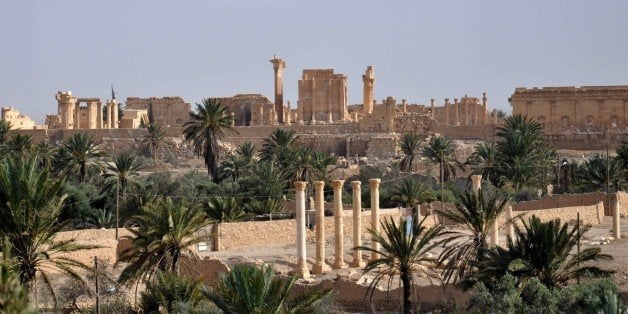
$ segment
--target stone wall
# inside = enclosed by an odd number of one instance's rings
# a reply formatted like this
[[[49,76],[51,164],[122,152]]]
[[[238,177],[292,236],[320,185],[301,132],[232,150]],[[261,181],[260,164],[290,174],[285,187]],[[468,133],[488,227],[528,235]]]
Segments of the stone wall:
[[[513,205],[513,211],[528,211],[532,210],[556,208],[582,206],[588,206],[595,205],[599,203],[603,203],[603,211],[606,216],[611,216],[612,214],[610,207],[608,205],[606,192],[592,192],[591,193],[575,194],[558,194],[550,196],[546,196],[540,199],[536,200],[517,203]],[[611,200],[617,196],[619,200],[620,211],[623,213],[628,213],[628,193],[622,192],[617,193],[613,193],[609,196]]]
[[[596,225],[602,222],[604,215],[603,202],[592,205],[565,207],[535,210],[513,211],[514,215],[521,215],[526,220],[533,215],[534,215],[540,218],[542,222],[546,222],[558,218],[563,222],[568,222],[571,224],[575,224],[577,220],[577,214],[580,213],[580,220],[582,225]],[[500,217],[500,225],[504,224],[506,220],[505,216]]]
[[[286,220],[264,221],[257,221],[226,223],[221,224],[221,244],[224,249],[228,249],[249,246],[261,246],[271,244],[291,244],[296,243],[296,220],[291,219]],[[343,213],[344,228],[343,231],[345,236],[352,236],[352,223],[351,210],[345,209]],[[381,220],[388,216],[399,220],[399,210],[395,208],[393,209],[380,209]],[[365,211],[361,213],[363,234],[367,234],[367,229],[370,228],[370,211]],[[325,217],[325,226],[326,234],[329,238],[333,238],[334,233],[333,228],[333,217]],[[313,242],[315,238],[314,230],[307,230],[307,241]]]

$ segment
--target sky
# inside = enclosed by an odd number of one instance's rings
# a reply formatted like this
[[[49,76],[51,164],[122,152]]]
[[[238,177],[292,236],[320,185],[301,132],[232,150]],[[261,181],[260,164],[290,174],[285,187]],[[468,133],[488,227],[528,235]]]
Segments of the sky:
[[[607,85],[628,85],[628,1],[509,1],[505,0],[463,1],[197,1],[124,0],[92,1],[16,1],[0,0],[0,106],[13,106],[42,124],[46,114],[56,114],[57,106],[54,96],[58,90],[71,90],[76,97],[110,98],[110,85],[114,86],[118,98],[180,96],[193,105],[205,98],[230,96],[241,93],[261,93],[273,101],[274,85],[272,65],[269,61],[274,55],[285,60],[287,67],[284,72],[284,100],[296,105],[298,96],[297,83],[303,69],[330,68],[347,76],[349,104],[362,103],[362,75],[369,64],[375,71],[375,98],[379,101],[389,96],[427,105],[432,97],[441,106],[445,98],[458,98],[467,95],[481,98],[482,92],[487,92],[489,107],[511,112],[508,99],[516,87]]]

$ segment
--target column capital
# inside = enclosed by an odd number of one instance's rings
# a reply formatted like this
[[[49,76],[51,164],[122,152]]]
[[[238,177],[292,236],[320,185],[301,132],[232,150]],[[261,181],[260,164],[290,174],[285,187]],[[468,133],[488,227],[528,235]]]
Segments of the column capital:
[[[379,187],[380,183],[381,183],[381,179],[377,178],[371,178],[373,179],[369,179],[369,182],[371,186],[376,188]]]
[[[295,182],[294,183],[295,189],[298,191],[304,191],[306,186],[307,186],[307,182],[301,181],[297,181]]]
[[[353,189],[359,189],[361,186],[361,181],[351,181],[351,185]]]
[[[324,181],[314,181],[314,186],[316,190],[320,190],[324,189],[325,183]]]
[[[343,188],[344,180],[332,180],[332,186],[334,190],[339,189]]]

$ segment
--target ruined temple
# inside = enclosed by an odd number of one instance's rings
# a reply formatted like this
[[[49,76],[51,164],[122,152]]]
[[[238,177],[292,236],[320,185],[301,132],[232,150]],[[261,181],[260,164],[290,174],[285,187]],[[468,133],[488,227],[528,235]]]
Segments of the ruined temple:
[[[335,74],[333,69],[307,69],[303,71],[302,77],[298,82],[298,93],[297,120],[310,123],[323,122],[329,123],[338,122],[343,122],[348,120],[347,96],[347,77],[342,74]]]
[[[78,98],[72,95],[72,91],[58,91],[55,97],[58,103],[58,111],[57,115],[46,115],[46,125],[48,129],[113,129],[118,128],[119,121],[118,114],[119,109],[118,102],[114,99],[106,101],[106,105],[103,112],[102,101],[98,98]]]
[[[146,110],[148,115],[153,122],[165,128],[169,128],[182,127],[185,122],[189,121],[189,113],[191,109],[190,104],[185,102],[181,97],[176,96],[174,97],[164,97],[160,98],[154,97],[147,98],[127,97],[125,110]]]
[[[232,97],[224,97],[216,98],[227,110],[233,117],[234,126],[252,126],[273,125],[277,125],[279,121],[277,117],[275,104],[274,104],[266,97],[260,94],[239,94]]]
[[[628,86],[584,86],[580,87],[568,87],[516,88],[509,101],[513,109],[513,114],[521,114],[537,120],[542,123],[546,130],[551,133],[565,131],[594,132],[624,132],[628,123]]]

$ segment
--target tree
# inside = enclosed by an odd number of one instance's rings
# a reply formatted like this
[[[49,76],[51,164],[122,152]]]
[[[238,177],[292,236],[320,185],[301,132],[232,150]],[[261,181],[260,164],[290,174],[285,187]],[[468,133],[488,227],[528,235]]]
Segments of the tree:
[[[531,186],[540,188],[544,188],[551,179],[556,154],[554,149],[550,146],[547,140],[541,123],[533,119],[529,119],[525,116],[519,115],[514,115],[506,118],[502,126],[498,127],[496,135],[501,138],[497,143],[498,157],[500,161],[500,169],[502,169],[502,181],[507,182],[512,182],[517,190],[525,186]]]
[[[140,180],[139,172],[144,165],[134,154],[126,151],[115,156],[112,160],[112,162],[107,165],[105,176],[105,188],[110,191],[114,190],[118,187],[124,199],[126,199],[126,194],[127,190],[139,187],[141,181]]]
[[[434,200],[434,196],[433,191],[429,186],[414,179],[410,178],[407,178],[403,180],[402,179],[401,183],[395,186],[392,191],[392,200],[398,202],[401,206],[408,207],[412,207],[429,201]]]
[[[100,150],[94,142],[93,137],[89,136],[85,133],[78,133],[67,139],[67,140],[59,151],[58,160],[58,166],[59,170],[67,171],[67,173],[75,173],[80,181],[78,182],[84,182],[88,168],[93,168],[100,171],[102,168],[102,164],[100,158],[105,157],[106,153],[102,150]]]
[[[148,133],[143,139],[144,144],[148,146],[150,154],[153,158],[154,163],[158,162],[157,161],[159,148],[163,145],[165,141],[166,133],[162,130],[160,125],[153,123],[147,124],[147,129]]]
[[[226,113],[226,108],[221,105],[219,101],[210,98],[204,99],[202,104],[197,104],[196,112],[189,112],[191,120],[185,123],[184,135],[185,141],[194,145],[195,153],[199,156],[203,157],[210,176],[215,182],[218,178],[218,168],[219,164],[218,160],[219,154],[218,140],[224,138],[227,133],[238,133],[232,126],[232,117]]]
[[[37,144],[33,147],[33,151],[35,155],[36,155],[40,162],[40,167],[45,167],[49,169],[52,169],[54,161],[54,157],[57,153],[57,147],[53,146],[46,142],[42,142]]]
[[[318,152],[306,147],[299,147],[290,151],[288,161],[288,168],[290,172],[294,174],[292,180],[295,181],[300,181],[311,182],[315,180],[327,180],[327,170],[328,166],[336,165],[337,158],[331,156],[322,152]]]
[[[261,161],[271,161],[283,166],[288,162],[288,155],[291,150],[297,147],[300,136],[296,135],[294,130],[284,130],[278,128],[267,138],[265,138],[260,153]]]
[[[45,285],[54,297],[54,290],[51,282],[50,273],[61,273],[82,281],[75,268],[90,269],[90,267],[81,262],[68,257],[67,254],[81,250],[97,248],[100,246],[77,244],[74,239],[60,240],[55,240],[55,235],[65,227],[67,223],[58,223],[59,217],[65,197],[62,193],[63,181],[51,178],[49,171],[38,167],[38,160],[32,157],[28,158],[15,157],[6,159],[0,163],[0,218],[0,236],[8,239],[11,244],[11,253],[18,263],[19,275],[20,282],[30,289],[37,274],[41,276]]]
[[[6,140],[8,134],[12,127],[11,123],[3,119],[0,119],[0,144],[3,144]]]
[[[297,278],[291,277],[286,280],[279,278],[271,265],[266,264],[259,266],[247,264],[236,264],[229,273],[221,274],[214,291],[204,291],[205,295],[221,310],[225,313],[312,313],[321,303],[321,300],[329,294],[330,290],[313,290],[302,292],[298,298],[289,298]]]
[[[220,250],[220,223],[227,222],[244,221],[249,217],[244,211],[244,207],[240,199],[232,198],[211,198],[200,205],[201,210],[204,212],[209,221],[213,223],[212,233],[214,250]]]
[[[607,182],[612,191],[621,191],[627,182],[624,173],[626,170],[620,160],[616,158],[611,158],[598,154],[596,154],[588,160],[578,167],[577,171],[574,172],[575,176],[575,185],[579,186],[581,190],[588,191],[605,191],[607,187]]]
[[[414,160],[418,158],[420,154],[422,140],[418,134],[405,134],[399,144],[404,155],[400,163],[400,171],[411,171]]]
[[[466,164],[473,166],[473,175],[482,175],[483,178],[492,182],[493,184],[497,185],[497,181],[499,174],[499,163],[496,145],[492,143],[480,143],[475,146],[473,154],[467,160]]]
[[[147,282],[145,291],[141,292],[140,303],[140,307],[144,313],[160,313],[160,306],[167,313],[175,313],[196,312],[197,308],[203,300],[203,295],[201,291],[202,286],[200,281],[178,276],[178,275],[166,272],[160,272],[155,277],[154,281]]]
[[[457,160],[455,156],[456,152],[456,144],[451,140],[447,138],[438,136],[439,137],[433,137],[429,140],[428,144],[422,151],[422,155],[434,163],[439,164],[440,170],[442,174],[442,180],[447,181],[450,176],[456,176],[456,169],[464,170],[464,168],[461,162]]]
[[[359,246],[353,249],[376,253],[381,256],[375,260],[370,260],[364,269],[365,273],[376,270],[378,271],[369,288],[371,298],[376,287],[381,280],[387,276],[391,277],[398,272],[402,283],[403,291],[403,313],[409,313],[412,311],[412,305],[411,288],[413,284],[413,272],[418,269],[427,272],[428,277],[435,275],[430,268],[416,268],[421,263],[430,263],[434,262],[429,253],[440,244],[439,238],[443,232],[443,228],[440,224],[429,229],[423,225],[424,220],[414,227],[410,235],[405,223],[402,223],[400,227],[393,218],[391,217],[381,222],[382,232],[372,229],[369,230],[373,240],[381,245],[381,249],[364,246]]]
[[[0,257],[0,313],[29,313],[30,307],[28,297],[28,292],[21,282],[17,274],[18,268],[17,269],[18,264],[14,259],[11,253],[11,244],[6,238],[2,246],[3,251]]]
[[[24,157],[31,153],[32,145],[32,136],[25,134],[14,134],[10,140],[6,141],[4,145],[6,149],[9,153]]]
[[[561,223],[560,218],[543,223],[537,216],[532,216],[527,221],[521,218],[522,226],[515,225],[515,238],[508,238],[505,248],[492,248],[480,256],[478,278],[487,284],[509,272],[521,280],[534,277],[538,278],[542,284],[549,288],[566,285],[570,280],[580,277],[586,277],[590,278],[607,276],[613,272],[604,270],[589,263],[595,261],[612,260],[612,256],[601,253],[601,248],[594,246],[585,248],[580,251],[572,254],[581,236],[589,230],[590,226],[583,226],[579,232],[577,226],[569,227],[568,223]]]
[[[132,245],[120,253],[119,261],[129,263],[122,271],[119,277],[119,283],[129,283],[149,280],[156,271],[166,271],[177,274],[179,273],[179,262],[183,256],[194,257],[195,255],[191,247],[203,241],[203,237],[197,232],[205,226],[205,215],[194,207],[189,207],[183,203],[176,203],[167,197],[153,201],[143,207],[138,215],[133,216],[133,221],[140,227],[127,229],[132,235],[123,237],[132,240]]]
[[[475,263],[478,259],[479,252],[488,247],[488,236],[496,221],[505,209],[505,207],[510,200],[507,198],[501,199],[496,194],[491,197],[485,197],[485,193],[480,189],[477,195],[469,191],[465,191],[461,194],[457,196],[457,205],[455,210],[447,209],[437,209],[437,212],[454,223],[462,225],[462,230],[455,230],[446,232],[448,237],[445,248],[441,253],[439,257],[439,263],[445,266],[443,273],[444,280],[447,282],[452,281],[456,282],[465,279],[469,271],[474,269]]]
[[[221,163],[220,170],[221,178],[231,177],[233,183],[243,174],[249,171],[253,165],[255,160],[256,146],[249,142],[246,142],[237,148],[235,154],[228,157]]]

